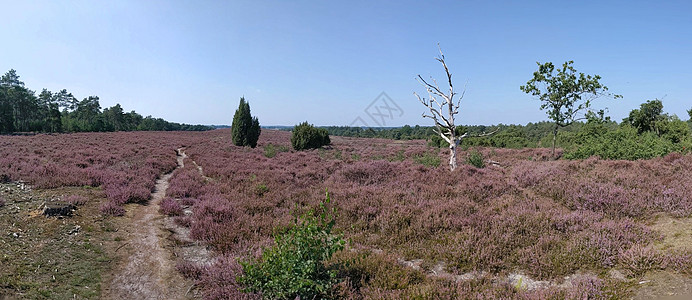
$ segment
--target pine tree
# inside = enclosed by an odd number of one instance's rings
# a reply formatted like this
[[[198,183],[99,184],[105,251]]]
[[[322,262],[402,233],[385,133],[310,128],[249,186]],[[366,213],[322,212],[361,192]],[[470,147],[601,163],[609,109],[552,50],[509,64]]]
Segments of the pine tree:
[[[232,125],[232,141],[235,146],[249,146],[253,148],[256,147],[259,136],[261,131],[258,119],[251,116],[249,103],[245,101],[244,97],[241,97],[239,106],[234,115]]]

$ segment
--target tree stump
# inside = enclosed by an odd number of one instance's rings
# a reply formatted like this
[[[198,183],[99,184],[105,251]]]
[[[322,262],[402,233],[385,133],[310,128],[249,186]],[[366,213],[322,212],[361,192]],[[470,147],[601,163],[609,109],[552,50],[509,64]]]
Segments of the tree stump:
[[[72,216],[73,211],[75,208],[75,206],[66,202],[58,201],[46,203],[44,209],[43,214],[47,216]]]

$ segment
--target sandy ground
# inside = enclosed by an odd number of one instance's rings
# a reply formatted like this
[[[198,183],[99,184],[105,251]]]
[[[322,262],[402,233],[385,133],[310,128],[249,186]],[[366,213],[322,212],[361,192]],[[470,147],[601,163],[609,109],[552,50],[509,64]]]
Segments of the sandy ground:
[[[104,299],[184,299],[191,298],[189,292],[193,285],[190,281],[184,279],[175,269],[175,259],[170,251],[165,247],[166,239],[170,232],[164,229],[163,223],[165,218],[158,211],[160,201],[164,198],[172,172],[162,176],[156,183],[155,189],[148,204],[128,206],[126,215],[123,219],[122,234],[122,244],[116,251],[118,256],[122,258],[120,263],[114,268],[113,273],[104,276],[102,295]],[[178,149],[178,169],[183,165],[184,154]]]

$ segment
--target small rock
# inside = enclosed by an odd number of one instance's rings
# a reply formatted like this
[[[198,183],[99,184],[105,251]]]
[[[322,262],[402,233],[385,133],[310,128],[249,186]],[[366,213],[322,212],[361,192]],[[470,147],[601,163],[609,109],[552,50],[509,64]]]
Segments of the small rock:
[[[68,232],[68,235],[77,234],[81,230],[81,226],[80,225],[76,225],[73,229]]]
[[[44,209],[43,214],[47,216],[71,216],[74,209],[75,209],[74,205],[65,202],[57,201],[55,202],[50,202],[45,205]]]
[[[619,281],[628,281],[626,277],[623,273],[618,270],[614,269],[612,269],[607,273],[611,276],[610,277]]]

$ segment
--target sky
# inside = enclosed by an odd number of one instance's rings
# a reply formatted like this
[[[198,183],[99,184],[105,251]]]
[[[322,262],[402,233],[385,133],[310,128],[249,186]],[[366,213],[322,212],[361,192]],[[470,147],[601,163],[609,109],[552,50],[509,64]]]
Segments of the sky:
[[[0,0],[0,73],[14,68],[29,89],[70,90],[79,100],[97,94],[103,109],[119,103],[127,110],[176,122],[199,124],[230,124],[240,98],[244,96],[262,125],[292,125],[305,121],[318,125],[386,126],[433,125],[421,116],[426,110],[412,93],[428,96],[425,90],[415,79],[417,75],[444,82],[445,72],[435,58],[441,45],[457,91],[467,87],[456,122],[467,125],[518,124],[548,120],[539,100],[519,90],[538,68],[536,62],[561,64],[572,59],[578,72],[598,75],[611,92],[622,95],[623,99],[600,98],[594,102],[594,109],[608,108],[608,115],[619,121],[646,100],[663,99],[664,111],[688,120],[687,109],[692,108],[692,1],[299,1],[26,1]]]

